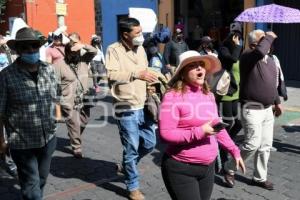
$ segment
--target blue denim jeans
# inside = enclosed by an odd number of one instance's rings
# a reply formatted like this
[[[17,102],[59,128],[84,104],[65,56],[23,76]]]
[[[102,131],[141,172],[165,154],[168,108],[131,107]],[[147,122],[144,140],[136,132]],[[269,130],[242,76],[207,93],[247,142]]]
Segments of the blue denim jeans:
[[[47,178],[50,170],[50,166],[52,155],[56,147],[56,137],[53,137],[44,147],[32,149],[11,149],[11,155],[17,166],[20,185],[21,186],[22,200],[42,200],[43,193],[43,189],[46,183]]]
[[[124,169],[125,175],[125,183],[129,192],[139,188],[139,175],[137,165],[141,158],[152,151],[154,148],[156,143],[156,139],[154,122],[148,119],[145,119],[143,109],[138,110],[132,110],[119,113],[116,114],[119,131],[121,140],[123,147],[123,160],[122,164]]]

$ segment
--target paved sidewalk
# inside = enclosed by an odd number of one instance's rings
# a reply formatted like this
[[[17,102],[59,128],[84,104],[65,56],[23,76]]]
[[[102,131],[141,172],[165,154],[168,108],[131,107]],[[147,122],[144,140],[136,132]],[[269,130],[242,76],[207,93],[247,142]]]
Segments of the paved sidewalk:
[[[122,148],[117,127],[111,112],[111,97],[107,96],[100,101],[98,106],[93,109],[90,123],[83,136],[83,150],[85,155],[85,159],[79,160],[72,157],[65,125],[60,124],[58,130],[58,145],[52,161],[51,170],[45,190],[45,200],[52,200],[60,199],[65,200],[117,200],[126,199],[126,192],[122,177],[117,175],[115,169],[115,164],[121,161]],[[252,170],[252,166],[248,163],[246,176],[237,175],[236,188],[231,189],[224,186],[223,177],[217,176],[212,199],[225,200],[237,199],[254,200],[293,200],[300,199],[300,112],[291,111],[286,111],[283,117],[276,120],[274,138],[274,146],[279,150],[276,152],[272,152],[269,167],[270,180],[274,182],[276,190],[272,191],[267,191],[260,188],[248,185],[251,177]],[[167,193],[161,177],[160,168],[160,160],[164,147],[160,143],[153,152],[142,160],[139,166],[141,177],[141,189],[145,193],[146,199],[153,200],[169,200],[170,198]],[[0,200],[10,200],[19,199],[19,187],[16,181],[8,175],[0,168]],[[292,108],[298,107],[299,103],[293,106]]]
[[[300,112],[300,81],[292,81],[287,83],[289,86],[288,88],[287,86],[288,100],[289,101],[283,102],[282,102],[286,109],[290,111],[296,111]]]

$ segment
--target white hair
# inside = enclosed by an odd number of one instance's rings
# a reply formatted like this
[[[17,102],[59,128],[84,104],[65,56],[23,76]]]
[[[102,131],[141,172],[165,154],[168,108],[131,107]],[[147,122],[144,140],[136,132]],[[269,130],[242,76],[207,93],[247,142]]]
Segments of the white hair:
[[[248,37],[249,45],[256,44],[257,44],[262,37],[263,35],[264,37],[265,33],[263,30],[257,29],[252,31],[248,34]]]

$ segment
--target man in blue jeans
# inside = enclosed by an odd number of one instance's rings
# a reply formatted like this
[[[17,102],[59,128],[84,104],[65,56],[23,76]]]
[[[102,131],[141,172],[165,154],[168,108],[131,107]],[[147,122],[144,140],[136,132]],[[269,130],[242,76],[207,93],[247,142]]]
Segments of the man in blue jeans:
[[[139,176],[137,168],[137,164],[143,156],[152,151],[156,144],[155,129],[154,123],[149,120],[144,114],[143,110],[146,98],[146,82],[151,83],[157,81],[157,77],[147,70],[148,63],[145,51],[142,45],[144,40],[141,27],[139,21],[133,18],[127,18],[119,21],[119,27],[120,41],[110,45],[108,48],[106,56],[106,67],[112,95],[115,101],[114,104],[121,140],[123,147],[123,163],[122,163],[125,175],[125,183],[129,192],[129,198],[133,200],[141,200],[145,198],[139,189]]]
[[[13,63],[0,72],[0,83],[1,87],[0,94],[0,153],[3,153],[8,149],[4,139],[3,127],[5,126],[7,136],[8,146],[10,147],[11,155],[17,166],[18,173],[22,196],[22,200],[42,200],[43,191],[50,168],[51,158],[56,146],[55,128],[56,129],[53,115],[54,109],[54,102],[56,98],[56,79],[54,69],[48,65],[39,61],[39,49],[45,41],[39,40],[32,28],[22,28],[16,34],[16,39],[10,40],[6,43],[11,49],[16,51],[19,56]]]

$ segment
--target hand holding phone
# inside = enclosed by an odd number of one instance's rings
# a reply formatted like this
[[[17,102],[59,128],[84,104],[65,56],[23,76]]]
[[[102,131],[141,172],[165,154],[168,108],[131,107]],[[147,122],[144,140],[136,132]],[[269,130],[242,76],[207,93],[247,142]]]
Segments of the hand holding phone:
[[[214,132],[219,132],[223,129],[229,126],[229,124],[222,122],[218,122],[218,123],[212,126],[212,127],[214,130]]]

